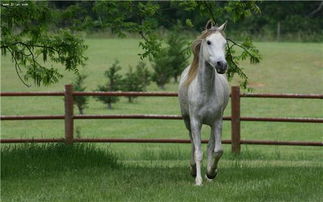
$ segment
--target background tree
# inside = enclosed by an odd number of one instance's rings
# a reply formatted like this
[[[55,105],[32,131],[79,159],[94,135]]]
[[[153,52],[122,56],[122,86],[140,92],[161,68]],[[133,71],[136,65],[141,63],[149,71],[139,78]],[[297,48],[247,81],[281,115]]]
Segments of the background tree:
[[[107,79],[107,80],[106,84],[98,86],[97,91],[117,91],[122,89],[122,76],[118,73],[121,69],[121,67],[118,62],[117,59],[107,71],[105,71],[105,76]],[[115,103],[119,101],[119,98],[115,96],[97,96],[96,99],[106,104],[108,109],[112,109],[112,103]]]
[[[186,38],[184,35],[180,35],[178,34],[181,29],[180,26],[172,30],[167,38],[168,52],[167,50],[168,54],[169,64],[172,70],[172,78],[173,76],[175,82],[177,82],[179,77],[182,72],[188,65],[189,64],[188,59],[190,56],[190,43]]]
[[[130,67],[128,71],[122,81],[123,90],[126,91],[134,91],[139,92],[146,91],[146,87],[150,84],[151,76],[149,71],[145,63],[141,61],[141,62],[138,63],[134,71],[132,67]],[[137,97],[134,96],[128,96],[128,101],[131,102]]]
[[[150,34],[162,27],[169,30],[179,21],[187,25],[184,29],[191,32],[200,32],[208,19],[212,18],[208,11],[210,10],[217,15],[214,15],[221,24],[225,20],[229,20],[230,29],[226,30],[228,34],[237,40],[243,40],[243,36],[250,35],[259,39],[271,40],[275,39],[278,21],[281,23],[281,31],[282,39],[285,40],[287,36],[294,40],[298,40],[299,31],[301,40],[308,40],[322,41],[322,33],[323,25],[322,21],[323,13],[323,3],[319,1],[302,1],[290,3],[282,1],[245,2],[238,1],[235,3],[231,3],[223,1],[172,1],[142,2],[132,1],[122,2],[66,1],[50,1],[48,6],[59,10],[57,26],[67,28],[91,32],[92,31],[106,31],[110,29],[115,33],[122,33],[119,35],[125,35],[129,32],[138,33],[141,29],[143,35],[149,40]],[[124,10],[128,12],[118,12],[119,9]],[[115,20],[112,16],[119,17]],[[261,14],[256,10],[262,10]],[[270,38],[272,34],[274,38]]]
[[[166,84],[169,82],[173,74],[173,70],[171,64],[170,66],[170,61],[168,53],[168,46],[167,48],[163,48],[155,55],[150,59],[152,63],[153,72],[152,76],[152,80],[156,83],[159,88],[164,89]]]
[[[188,65],[188,59],[190,55],[190,44],[183,35],[179,35],[178,33],[180,29],[177,25],[168,35],[167,37],[165,46],[161,48],[159,52],[155,55],[150,57],[152,63],[152,67],[154,71],[152,78],[160,88],[164,89],[165,84],[169,82],[173,76],[175,82],[177,82],[178,78],[182,72]]]
[[[73,32],[77,31],[92,30],[96,29],[93,23],[94,15],[93,7],[95,2],[93,1],[49,1],[48,3],[51,8],[55,11],[55,26],[61,28],[67,28],[73,31]]]
[[[10,55],[14,64],[15,69],[19,78],[25,85],[30,86],[27,82],[31,79],[37,85],[48,85],[57,82],[63,75],[58,68],[53,66],[48,62],[62,64],[67,71],[77,72],[79,66],[84,65],[86,58],[83,54],[87,47],[81,39],[73,35],[67,29],[62,29],[55,31],[50,31],[50,27],[53,23],[53,11],[48,7],[47,2],[15,1],[1,1],[1,51],[3,55]]]
[[[88,98],[90,97],[84,96],[74,96],[74,103],[77,107],[79,111],[80,114],[83,114],[85,108],[87,108],[88,102]],[[85,91],[86,87],[84,85],[84,81],[87,77],[86,75],[78,74],[77,75],[73,83],[73,87],[75,91],[81,91],[81,92]]]

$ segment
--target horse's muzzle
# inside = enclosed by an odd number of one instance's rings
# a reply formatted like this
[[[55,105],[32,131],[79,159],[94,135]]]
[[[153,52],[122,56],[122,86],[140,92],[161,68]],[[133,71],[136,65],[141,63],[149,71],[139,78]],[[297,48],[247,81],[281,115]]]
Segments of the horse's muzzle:
[[[227,69],[227,65],[226,61],[218,61],[216,64],[216,68],[215,66],[217,73],[222,74],[224,74],[225,73]]]
[[[226,69],[216,69],[217,73],[222,74],[224,74],[226,71]]]

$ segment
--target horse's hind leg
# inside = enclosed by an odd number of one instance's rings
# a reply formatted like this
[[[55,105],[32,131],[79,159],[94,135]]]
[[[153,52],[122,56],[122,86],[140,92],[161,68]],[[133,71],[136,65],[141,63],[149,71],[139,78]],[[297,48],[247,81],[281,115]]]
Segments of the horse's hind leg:
[[[184,117],[184,121],[187,129],[188,129],[192,147],[191,158],[190,165],[191,169],[191,173],[192,177],[196,178],[196,165],[194,155],[195,151],[195,147],[193,141],[191,130],[190,124],[190,120],[189,117]]]
[[[207,173],[206,175],[209,180],[211,180],[215,178],[217,174],[217,166],[218,162],[221,157],[223,153],[221,140],[222,128],[222,118],[221,120],[217,120],[211,129],[211,133],[208,145],[208,160]]]

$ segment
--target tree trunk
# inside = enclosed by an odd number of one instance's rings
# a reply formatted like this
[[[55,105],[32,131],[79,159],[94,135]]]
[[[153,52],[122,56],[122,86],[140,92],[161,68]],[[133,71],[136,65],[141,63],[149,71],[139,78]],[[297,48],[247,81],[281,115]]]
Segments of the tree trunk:
[[[165,90],[165,88],[164,84],[159,84],[158,87],[164,90]]]
[[[277,41],[280,41],[281,25],[279,20],[277,23]]]
[[[178,81],[178,76],[176,75],[174,75],[174,83],[177,83]]]
[[[128,101],[129,103],[133,103],[133,97],[129,96],[128,99]]]
[[[301,31],[298,31],[297,35],[298,37],[298,41],[301,41]]]
[[[83,109],[80,107],[78,107],[80,115],[81,114],[83,114]]]

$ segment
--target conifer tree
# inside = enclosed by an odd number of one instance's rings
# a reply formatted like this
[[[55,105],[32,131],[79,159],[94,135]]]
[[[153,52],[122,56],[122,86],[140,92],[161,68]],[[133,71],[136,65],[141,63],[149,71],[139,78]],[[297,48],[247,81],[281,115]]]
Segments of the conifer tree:
[[[79,111],[80,114],[83,114],[85,108],[87,108],[88,102],[88,98],[90,97],[84,96],[74,96],[74,103],[77,107]],[[84,85],[84,81],[87,77],[86,75],[78,74],[76,78],[73,83],[73,87],[75,91],[85,91],[86,87]]]
[[[149,71],[147,68],[145,63],[141,61],[137,64],[137,65],[134,71],[132,67],[130,67],[128,72],[126,74],[124,79],[123,80],[123,90],[126,91],[138,91],[136,92],[146,91],[146,87],[150,84],[151,76]],[[128,101],[131,102],[137,97],[134,96],[128,96]]]
[[[173,71],[172,67],[170,63],[170,59],[168,53],[168,48],[163,48],[151,59],[152,63],[152,67],[154,71],[153,75],[152,76],[152,80],[156,83],[159,88],[163,89],[165,88],[165,84],[167,84],[171,78],[173,73]]]
[[[106,72],[105,70],[105,77],[107,78],[107,82],[103,85],[99,85],[97,88],[97,91],[116,91],[121,90],[122,78],[122,77],[118,72],[120,71],[121,67],[119,64],[119,61],[116,60],[112,65]],[[115,103],[119,101],[119,98],[114,96],[97,96],[96,99],[106,104],[108,109],[112,109],[112,103]]]

